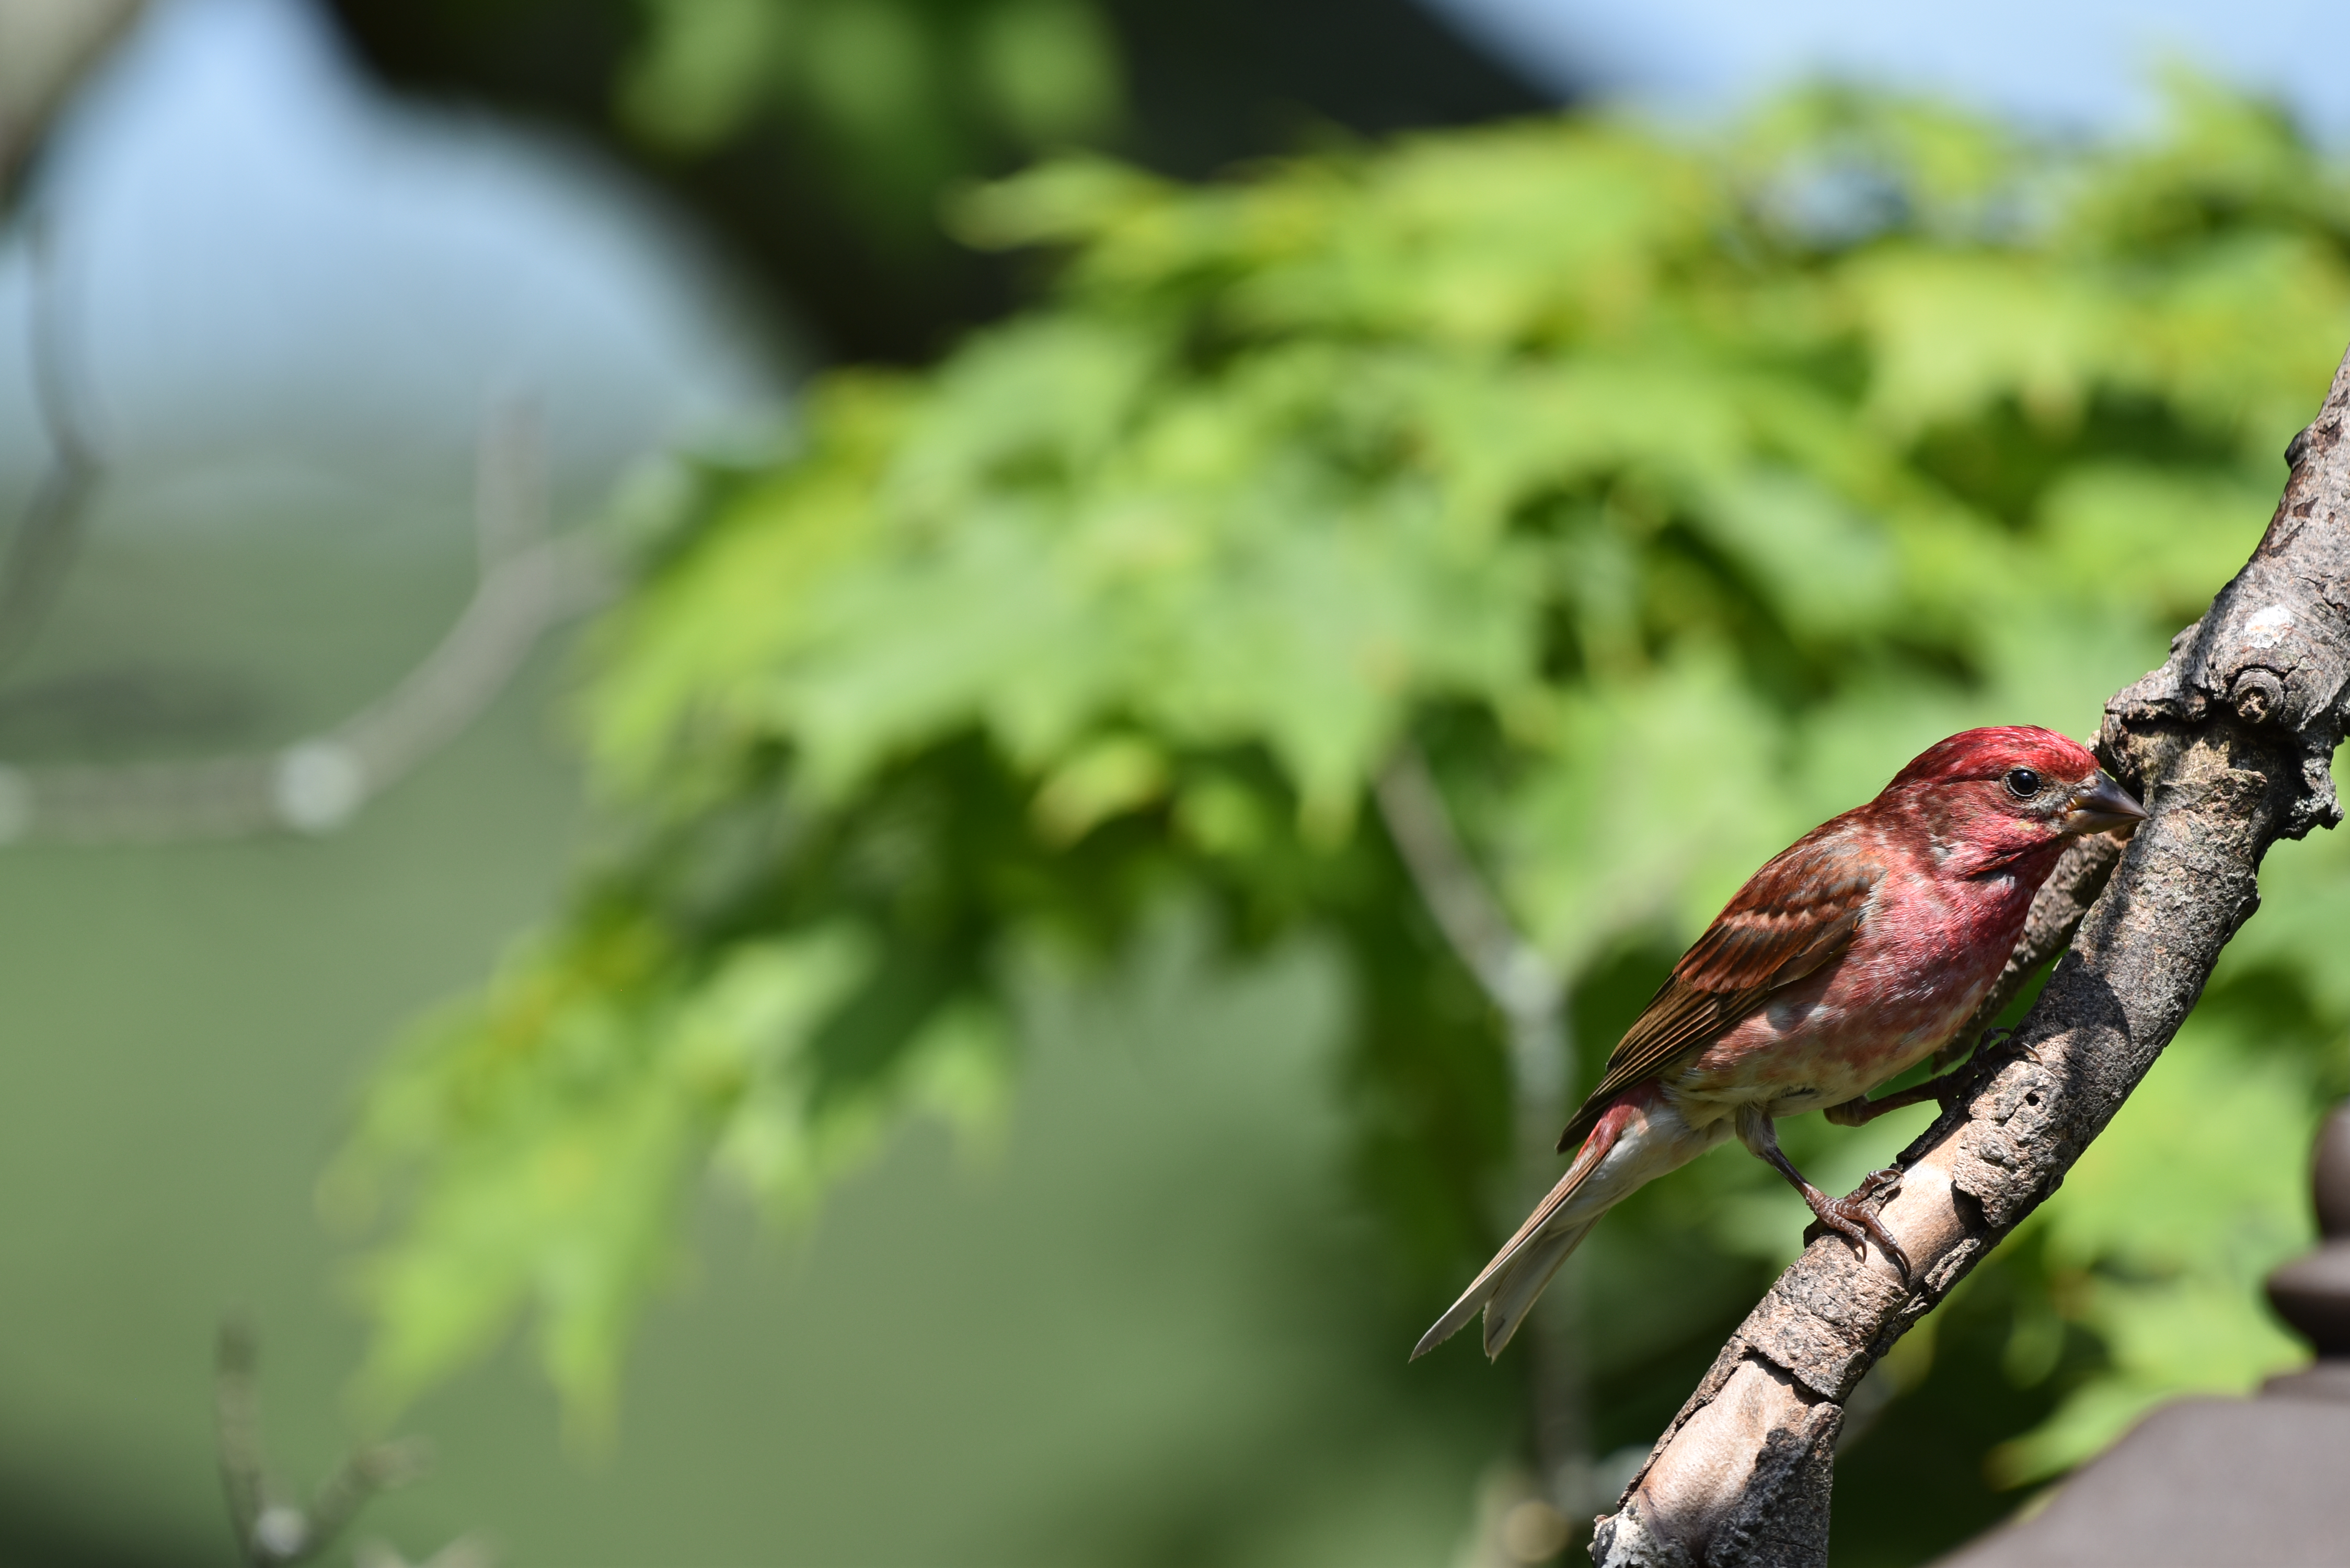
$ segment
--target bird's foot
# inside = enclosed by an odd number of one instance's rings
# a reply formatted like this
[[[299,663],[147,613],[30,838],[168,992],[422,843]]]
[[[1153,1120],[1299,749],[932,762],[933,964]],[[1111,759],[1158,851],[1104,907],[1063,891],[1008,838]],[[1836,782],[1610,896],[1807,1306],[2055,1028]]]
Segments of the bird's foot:
[[[1887,1168],[1871,1173],[1853,1193],[1842,1199],[1831,1199],[1814,1188],[1805,1187],[1803,1193],[1821,1225],[1846,1238],[1865,1254],[1866,1243],[1873,1241],[1892,1262],[1906,1282],[1911,1272],[1906,1253],[1877,1217],[1882,1196],[1890,1189],[1898,1189],[1902,1175],[1898,1168]]]

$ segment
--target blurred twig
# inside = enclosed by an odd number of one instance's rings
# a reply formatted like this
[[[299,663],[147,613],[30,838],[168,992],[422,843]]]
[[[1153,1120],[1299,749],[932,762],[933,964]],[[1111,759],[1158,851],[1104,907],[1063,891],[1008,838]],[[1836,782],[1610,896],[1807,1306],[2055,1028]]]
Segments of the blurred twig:
[[[0,563],[0,668],[13,662],[31,642],[53,604],[78,541],[89,498],[99,478],[100,465],[88,422],[60,283],[55,220],[40,213],[30,223],[27,337],[36,403],[50,451],[49,462]]]
[[[130,765],[19,766],[0,762],[0,842],[28,836],[86,842],[172,840],[331,830],[457,735],[494,699],[551,623],[602,596],[601,575],[574,543],[548,539],[537,422],[527,409],[514,406],[487,421],[479,448],[476,525],[481,570],[474,597],[442,639],[390,694],[335,726],[270,754]],[[31,225],[30,348],[35,400],[50,451],[49,462],[0,560],[0,668],[23,655],[52,608],[103,472],[75,351],[53,220],[39,216]],[[0,0],[0,211],[5,209],[31,151],[75,86],[141,10],[141,0]]]
[[[36,148],[75,88],[142,10],[140,0],[0,0],[0,210],[5,207]]]
[[[241,836],[278,831],[327,832],[343,826],[365,805],[461,733],[504,689],[541,636],[556,621],[600,599],[608,590],[602,570],[578,543],[548,536],[541,438],[536,417],[526,405],[511,405],[486,421],[479,449],[475,524],[480,570],[474,595],[439,643],[386,696],[337,724],[275,753],[164,763],[21,766],[0,763],[0,839],[35,837],[77,842],[161,841]]]
[[[215,1386],[217,1447],[224,1484],[241,1554],[253,1568],[278,1568],[316,1560],[352,1521],[366,1501],[379,1492],[418,1478],[427,1466],[427,1455],[420,1442],[403,1441],[371,1445],[351,1453],[305,1505],[273,1495],[259,1433],[255,1344],[249,1329],[234,1322],[223,1325],[218,1343]]]
[[[1395,751],[1374,786],[1383,818],[1418,891],[1448,942],[1505,1021],[1509,1043],[1518,1181],[1513,1184],[1513,1207],[1503,1217],[1506,1231],[1556,1179],[1555,1142],[1572,1072],[1572,1047],[1566,1015],[1568,984],[1561,969],[1522,934],[1481,874],[1461,841],[1423,753],[1408,740]],[[1545,1499],[1565,1518],[1588,1511],[1592,1471],[1575,1271],[1572,1260],[1534,1314],[1531,1367],[1536,1454]]]
[[[1566,988],[1565,979],[1549,960],[1522,936],[1478,872],[1460,839],[1423,754],[1409,741],[1398,748],[1376,784],[1381,813],[1419,891],[1454,951],[1514,1028],[1551,1029],[1554,1044],[1538,1060],[1517,1064],[1555,1096],[1563,1085],[1564,1061],[1556,1047]]]
[[[536,412],[527,403],[510,406],[484,431],[477,472],[476,519],[480,577],[473,598],[442,640],[390,693],[320,736],[290,748],[279,760],[276,805],[286,825],[310,831],[338,826],[368,797],[411,771],[467,727],[506,684],[543,633],[567,613],[602,597],[600,575],[576,546],[548,538],[544,445]],[[338,780],[348,774],[351,794],[306,794],[305,783]]]

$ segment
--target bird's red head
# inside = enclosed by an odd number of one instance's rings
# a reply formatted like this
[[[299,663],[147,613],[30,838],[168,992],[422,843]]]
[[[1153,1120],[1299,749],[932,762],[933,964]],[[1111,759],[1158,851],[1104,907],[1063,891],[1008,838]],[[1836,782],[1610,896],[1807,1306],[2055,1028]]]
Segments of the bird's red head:
[[[2133,826],[2147,815],[2140,805],[2101,770],[2095,756],[2084,746],[2054,732],[2032,726],[2000,726],[1966,731],[1929,747],[1898,774],[1879,799],[1900,802],[1907,813],[1924,822],[1949,853],[1988,866],[2054,846],[2071,836]]]

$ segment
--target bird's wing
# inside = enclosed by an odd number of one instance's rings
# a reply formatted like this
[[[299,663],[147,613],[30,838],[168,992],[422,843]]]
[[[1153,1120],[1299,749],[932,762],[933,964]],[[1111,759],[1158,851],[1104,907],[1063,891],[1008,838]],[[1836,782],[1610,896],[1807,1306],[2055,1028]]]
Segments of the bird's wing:
[[[1563,1153],[1586,1137],[1615,1096],[1635,1084],[1657,1076],[1755,1010],[1773,992],[1819,969],[1848,946],[1885,872],[1877,857],[1859,851],[1831,824],[1783,852],[1759,870],[1690,950],[1612,1053],[1604,1077],[1563,1132],[1558,1147]]]

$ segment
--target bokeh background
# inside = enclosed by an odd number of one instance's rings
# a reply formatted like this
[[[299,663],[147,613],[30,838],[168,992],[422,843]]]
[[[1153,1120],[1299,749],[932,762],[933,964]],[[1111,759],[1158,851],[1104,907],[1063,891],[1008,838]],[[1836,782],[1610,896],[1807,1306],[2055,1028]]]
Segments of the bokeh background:
[[[331,1561],[372,1540],[417,1563],[463,1539],[511,1563],[1510,1563],[1574,1550],[1537,1507],[1605,1494],[1800,1238],[1801,1207],[1756,1163],[1720,1153],[1611,1219],[1558,1294],[1548,1355],[1401,1357],[1516,1212],[1522,1123],[1550,1123],[1711,909],[1762,857],[1964,723],[2033,721],[2083,735],[2248,552],[2350,333],[2350,102],[2332,76],[2350,20],[2319,5],[1604,6],[1570,0],[153,0],[57,106],[17,175],[0,258],[0,1559],[44,1564],[237,1562],[216,1472],[213,1336],[234,1315],[257,1334],[266,1443],[290,1494],[386,1430],[430,1437],[430,1477],[375,1502]],[[2185,1034],[2054,1203],[1870,1382],[1838,1466],[1837,1562],[1918,1563],[2000,1519],[2168,1395],[2246,1388],[2302,1354],[2259,1304],[2260,1275],[2307,1240],[2302,1167],[2318,1110],[2350,1086],[2350,854],[2281,846],[2251,924]],[[1373,789],[1419,759],[1560,1004],[1517,1037],[1430,918]],[[1791,1123],[1789,1146],[1822,1185],[1849,1184],[1923,1127],[1922,1110],[1856,1133]],[[0,5],[1,95],[76,5]]]

